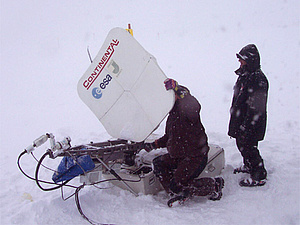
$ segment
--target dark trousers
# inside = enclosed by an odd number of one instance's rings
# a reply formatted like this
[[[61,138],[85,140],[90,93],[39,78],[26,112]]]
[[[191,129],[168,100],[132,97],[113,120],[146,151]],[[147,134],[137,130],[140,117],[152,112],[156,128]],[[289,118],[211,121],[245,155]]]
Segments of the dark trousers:
[[[252,179],[257,180],[261,180],[266,178],[267,174],[267,172],[264,166],[263,160],[259,152],[258,147],[258,141],[254,140],[238,139],[236,139],[236,144],[243,158],[244,165],[248,167],[250,170],[250,175]]]
[[[162,185],[168,194],[172,192],[176,194],[183,191],[187,191],[191,194],[196,193],[201,196],[205,196],[212,193],[215,189],[215,183],[214,179],[210,178],[203,178],[195,180],[205,168],[207,163],[207,157],[187,157],[183,159],[179,159],[171,158],[168,153],[157,157],[153,160],[154,174],[158,177]]]

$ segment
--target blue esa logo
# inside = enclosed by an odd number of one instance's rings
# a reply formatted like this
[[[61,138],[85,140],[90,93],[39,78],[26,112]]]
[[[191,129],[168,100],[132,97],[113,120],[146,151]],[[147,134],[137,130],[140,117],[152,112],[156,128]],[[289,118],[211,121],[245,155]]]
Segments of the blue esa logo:
[[[101,89],[103,89],[104,90],[109,84],[112,79],[112,78],[108,73],[105,78],[103,80],[99,87],[96,87],[92,89],[92,94],[94,98],[99,99],[102,97],[102,93]]]
[[[102,93],[100,87],[96,87],[92,89],[92,94],[94,98],[99,99],[102,97]]]

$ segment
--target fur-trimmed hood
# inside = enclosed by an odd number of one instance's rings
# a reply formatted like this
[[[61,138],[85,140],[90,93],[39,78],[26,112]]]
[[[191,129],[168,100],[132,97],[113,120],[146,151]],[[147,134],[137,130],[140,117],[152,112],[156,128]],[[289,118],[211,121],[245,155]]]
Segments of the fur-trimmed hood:
[[[259,52],[257,48],[254,44],[248,44],[240,50],[240,52],[236,54],[237,57],[245,61],[247,64],[248,65],[244,66],[246,68],[243,68],[244,70],[249,72],[253,72],[259,69],[260,69],[261,65],[260,64],[260,57]]]

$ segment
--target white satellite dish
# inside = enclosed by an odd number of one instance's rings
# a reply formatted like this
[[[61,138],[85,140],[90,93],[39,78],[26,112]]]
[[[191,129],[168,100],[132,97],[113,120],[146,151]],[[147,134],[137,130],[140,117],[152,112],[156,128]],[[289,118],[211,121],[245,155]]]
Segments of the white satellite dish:
[[[175,96],[173,91],[166,91],[163,81],[167,78],[158,65],[155,58],[144,49],[134,38],[131,34],[124,29],[120,28],[114,28],[109,33],[102,47],[90,66],[79,81],[77,87],[78,93],[83,102],[88,106],[100,121],[111,136],[115,138],[119,138],[138,142],[146,139],[158,126],[173,107],[175,100]]]

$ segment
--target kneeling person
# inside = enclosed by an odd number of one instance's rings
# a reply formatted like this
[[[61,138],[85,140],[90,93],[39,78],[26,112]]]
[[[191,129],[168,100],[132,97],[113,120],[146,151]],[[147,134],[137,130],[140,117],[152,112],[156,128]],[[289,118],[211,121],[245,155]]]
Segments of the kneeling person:
[[[155,148],[167,148],[168,153],[157,157],[153,160],[154,172],[159,179],[166,192],[172,195],[179,195],[185,198],[195,195],[200,196],[208,196],[212,200],[217,200],[221,199],[224,182],[223,178],[204,178],[196,179],[205,168],[208,160],[208,156],[209,148],[205,131],[200,119],[200,111],[201,107],[196,98],[192,96],[186,87],[178,85],[177,81],[168,78],[165,82],[165,86],[167,90],[174,90],[176,99],[175,103],[172,109],[169,113],[166,124],[165,135],[152,143],[147,143],[145,148],[147,152]]]

